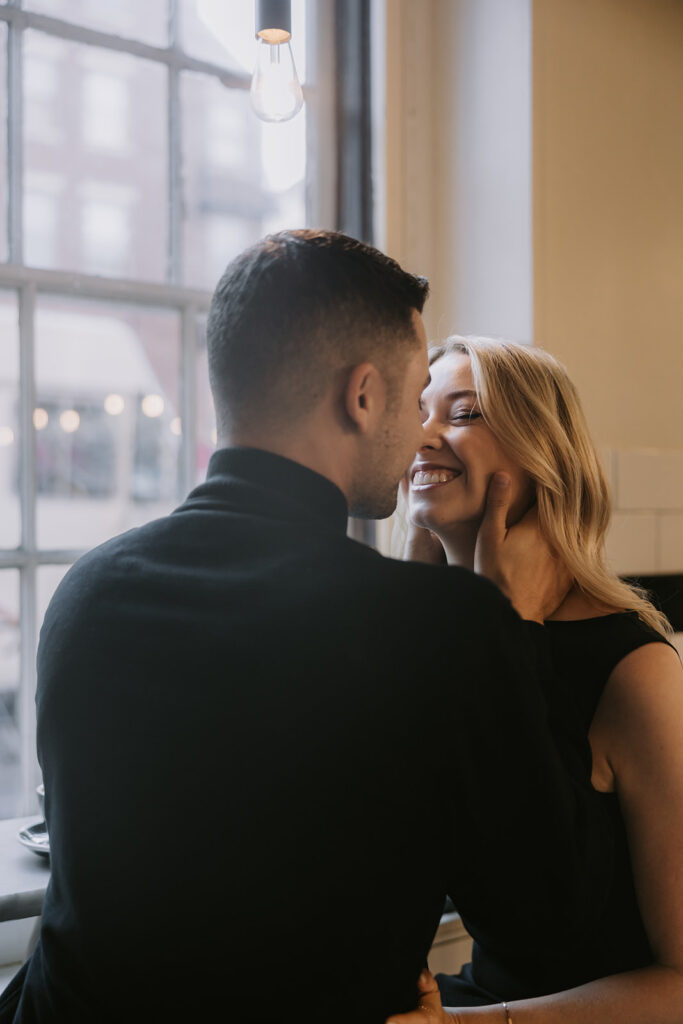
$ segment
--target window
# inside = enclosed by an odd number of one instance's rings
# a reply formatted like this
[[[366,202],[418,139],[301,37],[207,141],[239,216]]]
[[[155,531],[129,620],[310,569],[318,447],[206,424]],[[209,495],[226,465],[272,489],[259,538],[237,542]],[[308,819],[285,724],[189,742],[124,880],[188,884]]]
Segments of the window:
[[[85,75],[83,81],[83,133],[85,144],[93,147],[120,153],[126,151],[130,140],[129,124],[130,118],[131,89],[126,81],[116,77],[115,73],[105,74],[92,72]]]
[[[332,100],[329,83],[316,82],[314,55],[325,68],[331,43],[328,0],[293,0],[293,50],[308,102],[292,122],[270,125],[258,121],[247,102],[254,48],[252,3],[239,0],[122,0],[110,5],[95,0],[0,0],[0,194],[8,197],[0,212],[0,817],[36,812],[35,787],[40,780],[35,754],[35,654],[42,616],[57,585],[76,557],[101,541],[170,511],[204,474],[217,437],[208,383],[204,326],[212,289],[229,259],[263,234],[286,226],[331,225],[332,187],[319,169],[329,166]]]
[[[130,209],[133,203],[124,193],[118,196],[104,196],[100,198],[86,198],[81,207],[82,255],[83,263],[89,267],[93,273],[123,275],[130,270],[134,257]]]

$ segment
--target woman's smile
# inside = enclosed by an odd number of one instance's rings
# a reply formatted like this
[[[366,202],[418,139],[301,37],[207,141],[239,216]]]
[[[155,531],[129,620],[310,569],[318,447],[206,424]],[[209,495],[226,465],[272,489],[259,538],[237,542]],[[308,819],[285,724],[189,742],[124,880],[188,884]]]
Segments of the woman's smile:
[[[461,470],[432,463],[415,462],[411,468],[411,490],[425,490],[443,486],[450,483],[461,475]]]

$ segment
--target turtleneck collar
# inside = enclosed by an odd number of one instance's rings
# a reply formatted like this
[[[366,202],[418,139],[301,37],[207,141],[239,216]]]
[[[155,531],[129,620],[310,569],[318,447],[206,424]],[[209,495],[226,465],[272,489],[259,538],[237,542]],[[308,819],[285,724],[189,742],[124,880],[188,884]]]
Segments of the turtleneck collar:
[[[210,458],[205,483],[194,489],[188,499],[189,503],[216,494],[216,488],[227,494],[223,488],[239,483],[250,485],[252,499],[265,511],[287,515],[287,518],[323,520],[328,527],[346,533],[349,507],[341,490],[327,478],[303,465],[265,450],[243,447],[231,447],[217,450]]]

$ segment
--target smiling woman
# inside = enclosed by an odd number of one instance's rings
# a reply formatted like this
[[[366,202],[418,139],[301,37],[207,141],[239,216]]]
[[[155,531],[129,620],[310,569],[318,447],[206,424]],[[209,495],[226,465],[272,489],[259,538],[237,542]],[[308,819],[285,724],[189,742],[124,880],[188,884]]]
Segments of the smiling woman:
[[[436,976],[446,1012],[427,985],[421,1012],[391,1019],[406,1024],[423,1020],[425,1010],[445,1020],[494,1024],[507,1018],[517,1024],[598,1024],[617,1019],[627,1024],[679,1024],[683,993],[683,898],[678,871],[683,851],[683,667],[667,639],[671,626],[644,591],[621,580],[610,570],[603,547],[611,512],[607,485],[574,388],[563,367],[544,350],[491,339],[453,337],[431,352],[431,381],[422,396],[424,439],[409,473],[408,510],[411,522],[406,553],[410,558],[474,567],[477,535],[490,480],[500,470],[509,476],[513,498],[507,524],[536,517],[542,533],[568,571],[571,586],[563,601],[546,620],[545,633],[556,676],[547,689],[549,727],[564,757],[573,759],[579,784],[599,791],[612,825],[613,856],[608,887],[596,885],[595,906],[601,908],[597,927],[589,935],[569,919],[524,949],[516,938],[530,912],[529,894],[520,891],[517,908],[495,919],[479,920],[476,899],[463,920],[474,941],[472,961],[456,976]]]
[[[413,525],[411,543],[419,542],[419,527],[438,534],[449,562],[473,568],[476,528],[482,518],[487,486],[497,469],[509,474],[513,497],[507,525],[517,522],[532,505],[536,505],[541,529],[576,581],[575,587],[601,608],[618,608],[636,612],[644,623],[661,632],[670,632],[669,624],[643,591],[622,581],[607,566],[604,545],[610,518],[610,499],[606,480],[575,389],[563,366],[543,349],[493,339],[454,336],[430,351],[431,382],[422,396],[425,437],[413,464],[408,513]],[[454,473],[453,480],[417,484],[414,474],[427,469]]]
[[[468,543],[474,538],[484,511],[488,483],[495,470],[505,470],[512,478],[514,492],[509,525],[517,521],[532,503],[533,491],[530,479],[505,450],[482,415],[474,383],[472,366],[466,353],[457,351],[436,360],[432,355],[431,382],[422,395],[424,442],[412,466],[409,508],[412,522],[432,530],[438,527],[448,530],[451,544]]]

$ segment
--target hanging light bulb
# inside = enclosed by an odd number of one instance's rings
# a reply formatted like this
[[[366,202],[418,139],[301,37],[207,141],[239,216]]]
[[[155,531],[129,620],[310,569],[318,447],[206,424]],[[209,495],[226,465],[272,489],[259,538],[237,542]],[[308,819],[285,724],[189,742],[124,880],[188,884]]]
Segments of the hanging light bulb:
[[[258,40],[256,65],[251,84],[251,104],[258,117],[267,122],[279,122],[288,120],[295,116],[303,105],[303,94],[297,75],[290,44],[291,34],[291,0],[256,0],[256,36]]]

